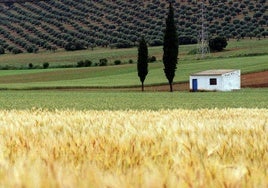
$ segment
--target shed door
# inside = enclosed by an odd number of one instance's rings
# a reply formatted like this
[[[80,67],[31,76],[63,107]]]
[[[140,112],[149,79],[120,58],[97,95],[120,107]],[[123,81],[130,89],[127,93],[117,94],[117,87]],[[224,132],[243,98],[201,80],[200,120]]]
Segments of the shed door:
[[[198,89],[198,84],[197,79],[192,79],[192,89],[193,91],[197,91]]]

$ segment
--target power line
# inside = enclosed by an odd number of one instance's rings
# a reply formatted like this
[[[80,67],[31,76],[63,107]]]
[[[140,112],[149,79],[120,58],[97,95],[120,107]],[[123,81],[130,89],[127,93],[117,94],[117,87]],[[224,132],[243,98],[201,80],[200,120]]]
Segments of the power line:
[[[201,14],[200,21],[201,25],[200,29],[201,28],[198,33],[198,37],[197,52],[197,58],[200,59],[200,58],[202,59],[208,56],[210,52],[208,43],[209,39],[207,28],[208,25],[206,19],[206,12],[207,14],[206,8],[204,4],[204,1],[202,1],[201,4]]]

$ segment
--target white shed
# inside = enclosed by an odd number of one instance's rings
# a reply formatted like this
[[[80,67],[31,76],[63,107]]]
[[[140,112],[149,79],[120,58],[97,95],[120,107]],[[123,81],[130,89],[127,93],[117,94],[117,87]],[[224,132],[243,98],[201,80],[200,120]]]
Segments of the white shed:
[[[217,70],[208,70],[196,73],[190,75],[190,90],[193,91],[227,91],[236,90],[240,89],[241,85],[240,76],[241,75],[240,70],[226,69],[221,69]]]

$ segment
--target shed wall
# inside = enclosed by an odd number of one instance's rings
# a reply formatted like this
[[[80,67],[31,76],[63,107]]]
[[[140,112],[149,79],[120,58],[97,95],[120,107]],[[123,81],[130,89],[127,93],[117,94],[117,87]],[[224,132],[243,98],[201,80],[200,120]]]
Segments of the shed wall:
[[[220,76],[190,76],[190,87],[191,91],[193,87],[192,85],[192,81],[193,79],[197,79],[198,90],[220,90],[222,87],[222,77]],[[210,85],[210,79],[212,78],[216,78],[217,80],[217,85]]]
[[[240,70],[236,70],[236,71],[231,72],[220,75],[198,75],[190,76],[189,84],[190,86],[190,90],[194,89],[193,88],[192,81],[193,79],[197,79],[198,90],[207,90],[211,91],[215,90],[222,91],[228,91],[240,89],[241,85],[240,76]],[[210,85],[210,79],[211,79],[213,78],[217,79],[217,85]]]
[[[236,90],[241,88],[241,84],[240,71],[238,70],[233,72],[232,72],[224,74],[224,75],[221,76],[223,77],[222,90],[225,91]]]

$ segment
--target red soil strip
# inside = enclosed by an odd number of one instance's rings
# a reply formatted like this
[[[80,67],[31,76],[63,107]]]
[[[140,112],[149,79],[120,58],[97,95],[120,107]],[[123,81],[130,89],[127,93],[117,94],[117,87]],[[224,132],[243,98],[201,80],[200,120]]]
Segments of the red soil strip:
[[[254,87],[252,88],[261,87],[268,87],[268,71],[264,71],[262,72],[250,73],[242,75],[241,78],[241,84],[243,88],[248,87]]]
[[[264,87],[268,87],[268,71],[263,71],[261,72],[249,73],[241,75],[241,87],[244,88],[255,88]],[[162,85],[158,86],[147,86],[145,87],[145,91],[169,91],[169,85]],[[174,91],[185,91],[189,90],[189,83],[187,82],[185,83],[174,83],[173,87]],[[135,89],[137,89],[136,87]]]

